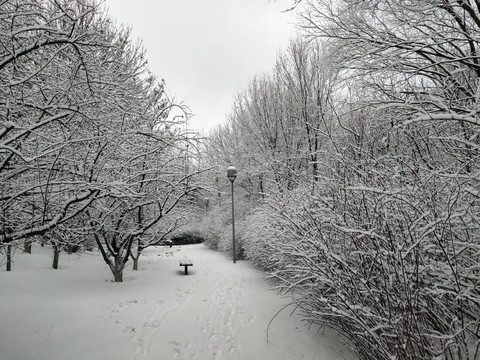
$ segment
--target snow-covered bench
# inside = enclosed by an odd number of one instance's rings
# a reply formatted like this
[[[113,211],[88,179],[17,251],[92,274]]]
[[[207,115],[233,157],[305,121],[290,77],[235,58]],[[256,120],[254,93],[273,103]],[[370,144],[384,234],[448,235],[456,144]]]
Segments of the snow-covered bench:
[[[188,275],[188,266],[193,266],[193,260],[191,259],[182,259],[179,261],[179,265],[182,266],[184,266],[185,271],[185,275]]]

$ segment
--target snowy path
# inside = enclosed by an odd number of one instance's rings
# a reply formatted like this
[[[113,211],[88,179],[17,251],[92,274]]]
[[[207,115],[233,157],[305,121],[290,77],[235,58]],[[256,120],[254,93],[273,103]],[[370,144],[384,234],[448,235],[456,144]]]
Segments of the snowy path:
[[[283,312],[273,321],[269,331],[269,342],[266,332],[269,321],[287,301],[268,289],[262,273],[252,268],[249,262],[240,261],[234,264],[222,255],[201,245],[149,248],[140,260],[140,272],[126,271],[124,284],[116,284],[109,281],[110,275],[96,255],[63,257],[64,268],[59,271],[49,269],[49,258],[38,249],[38,255],[18,255],[15,271],[11,273],[0,272],[0,360],[110,359],[129,360],[153,359],[157,360],[274,359],[315,359],[328,360],[350,358],[334,335],[323,335],[307,330],[297,317],[291,317],[288,310]],[[184,257],[193,258],[194,266],[189,268],[189,275],[185,276],[177,260]]]

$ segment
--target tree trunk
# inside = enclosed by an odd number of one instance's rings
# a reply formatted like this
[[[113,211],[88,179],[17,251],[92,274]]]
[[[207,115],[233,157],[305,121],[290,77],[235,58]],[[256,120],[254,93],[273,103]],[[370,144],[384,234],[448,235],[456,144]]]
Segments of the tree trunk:
[[[117,282],[123,282],[123,270],[126,262],[127,261],[123,259],[123,257],[119,255],[115,259],[115,261],[114,266],[111,266],[111,269],[114,276],[114,281]]]
[[[134,271],[138,271],[138,263],[141,253],[143,249],[142,247],[137,246],[137,254],[135,257],[132,252],[130,256],[133,262],[133,269]]]
[[[12,260],[11,251],[12,245],[9,243],[7,246],[7,256],[6,271],[11,271],[12,264]]]
[[[112,272],[114,276],[114,281],[117,282],[123,282],[123,269],[118,269],[114,268],[113,267]]]
[[[53,263],[52,265],[53,269],[58,269],[59,259],[60,252],[61,250],[59,246],[55,245],[53,246],[54,252]]]
[[[31,240],[25,240],[24,243],[24,252],[30,254],[31,254],[32,242]]]

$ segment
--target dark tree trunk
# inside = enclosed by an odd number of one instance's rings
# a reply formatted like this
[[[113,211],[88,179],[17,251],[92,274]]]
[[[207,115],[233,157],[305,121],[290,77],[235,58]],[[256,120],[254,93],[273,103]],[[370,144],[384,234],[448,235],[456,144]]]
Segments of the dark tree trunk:
[[[114,266],[110,266],[112,272],[114,276],[114,281],[117,282],[123,282],[123,271],[126,261],[122,256],[119,256],[115,258]]]
[[[31,254],[32,242],[31,240],[25,240],[24,243],[24,252],[30,254]]]
[[[141,253],[143,249],[144,248],[138,247],[137,248],[137,253],[135,257],[133,254],[133,252],[130,256],[133,262],[133,269],[134,271],[138,271],[138,264]]]
[[[61,250],[59,246],[55,245],[53,246],[54,252],[53,263],[52,265],[53,269],[58,269],[59,259],[60,254]]]
[[[259,180],[259,191],[263,199],[264,197],[265,199],[265,195],[264,184],[263,175],[260,175]]]
[[[11,271],[12,263],[12,258],[11,253],[12,245],[9,243],[7,246],[7,256],[6,271]]]
[[[114,277],[114,281],[117,282],[123,282],[123,272],[122,270],[118,271],[116,269],[113,273]]]
[[[98,234],[94,234],[95,240],[104,260],[108,265],[114,277],[114,282],[123,282],[123,270],[126,263],[130,255],[129,250],[126,258],[117,252],[113,260],[108,256],[104,246]],[[113,255],[112,249],[109,249],[110,254]]]
[[[112,272],[114,277],[114,281],[117,282],[123,282],[123,268],[112,267]]]

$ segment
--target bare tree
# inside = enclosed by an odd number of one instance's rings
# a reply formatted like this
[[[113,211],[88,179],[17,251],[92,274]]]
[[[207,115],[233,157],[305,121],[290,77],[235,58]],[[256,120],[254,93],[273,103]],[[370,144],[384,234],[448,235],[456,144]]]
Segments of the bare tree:
[[[105,48],[111,41],[102,34],[101,28],[110,26],[110,22],[105,19],[94,2],[80,1],[72,3],[47,1],[18,3],[13,1],[4,1],[0,6],[2,10],[1,22],[0,95],[0,174],[2,185],[1,202],[3,228],[10,230],[2,232],[2,242],[7,243],[45,233],[62,222],[74,217],[90,204],[97,191],[88,185],[91,172],[86,163],[82,167],[71,167],[72,161],[80,160],[78,155],[71,158],[70,154],[77,154],[81,144],[95,144],[95,136],[90,131],[92,122],[87,110],[95,102],[89,77],[90,69],[87,59],[93,59],[98,51]]]
[[[143,49],[139,43],[132,40],[128,29],[114,25],[96,1],[44,1],[33,2],[2,1],[0,67],[0,160],[2,245],[46,234],[61,226],[63,231],[74,223],[84,234],[96,230],[99,247],[116,253],[115,275],[128,259],[132,241],[140,237],[178,204],[190,189],[188,180],[192,175],[178,170],[183,168],[181,145],[183,124],[167,118],[173,105],[165,95],[163,82],[158,82],[148,69]],[[58,251],[67,233],[54,237]],[[109,266],[108,253],[104,251],[105,258]]]

